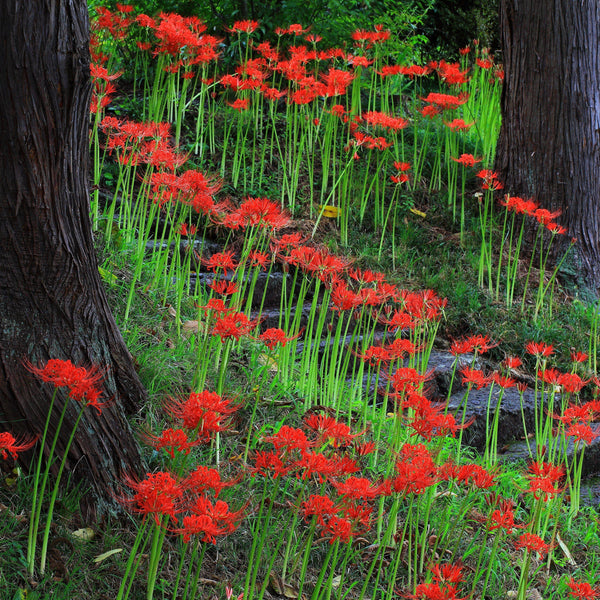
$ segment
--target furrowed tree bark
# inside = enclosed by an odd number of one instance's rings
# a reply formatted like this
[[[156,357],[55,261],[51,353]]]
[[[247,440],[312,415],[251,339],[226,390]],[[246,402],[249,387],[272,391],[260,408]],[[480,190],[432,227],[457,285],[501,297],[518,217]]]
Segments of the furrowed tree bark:
[[[87,409],[68,457],[66,472],[87,490],[84,509],[91,512],[113,503],[118,481],[123,473],[135,474],[141,471],[140,453],[123,413],[134,413],[145,396],[131,358],[109,309],[94,252],[89,213],[88,175],[89,171],[89,107],[91,88],[89,69],[89,22],[85,0],[6,0],[0,3],[0,249],[0,431],[42,432],[54,387],[44,384],[25,368],[24,360],[41,367],[51,358],[68,359],[80,366],[97,365],[105,374],[103,386],[105,406],[100,416],[94,408]],[[79,406],[72,399],[56,451],[61,457]],[[55,430],[62,405],[61,398],[50,426],[50,441]]]
[[[534,0],[500,0],[500,19],[505,77],[502,101],[502,125],[497,149],[496,166],[508,192],[513,196],[532,197],[544,208],[563,211],[557,221],[569,230],[562,247],[573,237],[577,239],[573,257],[575,266],[583,283],[597,292],[600,288],[600,69],[600,4],[595,0],[553,0],[549,2]]]

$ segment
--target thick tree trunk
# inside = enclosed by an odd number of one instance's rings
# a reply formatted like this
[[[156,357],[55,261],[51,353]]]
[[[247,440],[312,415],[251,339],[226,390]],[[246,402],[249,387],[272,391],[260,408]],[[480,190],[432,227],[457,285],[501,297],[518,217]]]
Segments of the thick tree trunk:
[[[123,413],[133,413],[145,394],[107,303],[94,253],[89,214],[88,175],[89,162],[88,135],[90,90],[89,61],[89,24],[85,0],[6,0],[0,4],[0,245],[2,264],[0,270],[0,418],[2,430],[42,432],[53,387],[40,382],[23,366],[26,360],[40,367],[50,358],[69,359],[82,366],[96,365],[105,373],[104,388],[106,405],[100,417],[93,408],[84,416],[68,459],[67,472],[91,491],[87,499],[112,500],[117,480],[123,472],[138,473],[141,466],[139,451]],[[71,401],[57,451],[61,456],[78,407]],[[60,405],[50,429],[56,428]]]
[[[553,210],[560,209],[564,212],[557,221],[568,229],[568,241],[572,236],[578,240],[574,254],[576,266],[586,284],[597,291],[600,287],[600,127],[600,4],[595,0],[554,0],[550,2],[535,0],[502,0],[500,11],[505,78],[502,102],[502,125],[497,152],[496,166],[505,184],[506,191],[515,196],[532,197],[544,207]]]

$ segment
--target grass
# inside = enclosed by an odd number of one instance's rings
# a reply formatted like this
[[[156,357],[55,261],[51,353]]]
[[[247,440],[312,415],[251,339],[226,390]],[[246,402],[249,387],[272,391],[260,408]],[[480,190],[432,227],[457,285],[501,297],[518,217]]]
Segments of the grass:
[[[540,305],[536,284],[541,275],[521,256],[514,303],[489,289],[482,259],[498,269],[504,214],[495,199],[484,228],[492,254],[484,255],[478,195],[482,183],[471,173],[465,183],[465,220],[453,218],[452,206],[460,203],[462,169],[444,153],[454,145],[475,154],[485,147],[490,169],[499,116],[499,83],[474,62],[439,67],[424,78],[403,76],[403,98],[385,96],[368,67],[336,96],[318,93],[308,102],[269,104],[258,92],[205,83],[209,72],[221,76],[218,63],[199,68],[203,80],[179,77],[191,67],[190,42],[178,47],[184,63],[167,76],[152,68],[136,82],[136,100],[128,83],[135,40],[148,32],[128,23],[126,42],[114,35],[125,15],[107,13],[93,48],[104,53],[107,73],[128,70],[114,98],[100,75],[95,79],[97,94],[110,99],[105,115],[121,119],[97,129],[99,142],[95,172],[103,194],[91,202],[101,268],[113,310],[151,399],[134,418],[149,475],[143,482],[123,482],[125,511],[84,524],[78,513],[79,491],[64,485],[53,516],[48,572],[27,577],[26,551],[32,476],[8,470],[0,485],[0,598],[230,598],[349,599],[526,597],[534,589],[542,598],[557,599],[596,585],[599,550],[597,507],[580,504],[577,462],[564,451],[568,430],[540,409],[537,429],[526,433],[553,446],[545,452],[535,445],[527,462],[486,461],[480,453],[461,444],[462,419],[447,414],[428,396],[430,350],[454,351],[456,340],[468,340],[484,385],[503,375],[534,388],[539,404],[555,401],[557,413],[593,401],[588,421],[596,419],[597,380],[589,381],[596,364],[597,317],[593,309],[560,282]],[[246,64],[244,78],[264,78],[290,96],[302,90],[280,70]],[[146,483],[159,476],[174,480],[172,491],[157,490],[161,500],[176,502],[172,519],[145,500]],[[406,119],[405,130],[369,125],[372,111]],[[484,114],[477,128],[449,133],[444,121]],[[173,130],[143,129],[127,108],[158,121],[170,119]],[[386,47],[378,43],[355,51],[383,67]],[[200,466],[227,483],[191,484],[189,477]],[[530,340],[555,346],[551,359],[523,351]],[[260,272],[286,283],[252,294]],[[509,249],[503,246],[500,290],[508,285]],[[390,177],[407,170],[394,164],[410,159],[409,180],[392,185]],[[192,410],[197,395],[228,406]],[[240,24],[240,52],[250,52],[248,24]],[[520,355],[523,367],[503,371],[502,360]],[[329,65],[354,76],[359,70],[333,58]],[[315,221],[324,197],[334,216]],[[177,429],[186,441],[166,443],[167,429]],[[194,26],[167,15],[178,24],[175,30],[197,34]],[[307,68],[305,88],[317,88],[320,80]],[[230,106],[235,99],[250,101],[247,114]],[[583,363],[571,360],[571,349],[591,354]],[[184,81],[193,81],[194,91],[182,105]],[[282,328],[273,344],[265,336],[270,326]],[[256,309],[267,301],[272,325]],[[523,532],[540,537],[522,549]],[[425,103],[429,90],[448,96]],[[141,162],[115,158],[137,151]],[[334,97],[347,120],[331,112]],[[182,131],[180,148],[173,146],[173,131]],[[576,371],[584,385],[570,391]],[[451,111],[442,105],[450,96],[458,105]],[[223,155],[225,133],[233,122],[227,149]],[[263,267],[250,251],[265,253]],[[554,476],[544,461],[564,470]],[[127,127],[139,133],[125,141]],[[373,390],[362,381],[377,381]]]

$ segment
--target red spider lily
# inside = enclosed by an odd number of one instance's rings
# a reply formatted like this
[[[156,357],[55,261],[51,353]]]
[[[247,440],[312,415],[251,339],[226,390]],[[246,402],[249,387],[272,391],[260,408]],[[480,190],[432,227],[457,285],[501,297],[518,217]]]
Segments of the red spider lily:
[[[412,435],[420,435],[430,442],[433,436],[444,436],[451,435],[454,437],[457,431],[465,428],[471,425],[474,420],[474,416],[469,422],[458,425],[453,414],[444,414],[442,405],[435,405],[425,398],[417,395],[422,400],[406,425],[415,431]],[[414,397],[408,400],[413,402]]]
[[[364,361],[369,363],[369,365],[375,367],[380,366],[382,363],[391,361],[391,355],[388,349],[384,347],[378,346],[371,346],[366,349],[364,354],[356,353],[356,355]]]
[[[212,335],[220,337],[223,343],[228,339],[232,338],[238,340],[242,336],[247,335],[256,327],[257,321],[250,321],[248,317],[244,313],[238,312],[231,312],[217,318],[211,331]]]
[[[438,65],[437,70],[442,80],[449,85],[460,85],[465,83],[469,80],[466,75],[467,71],[461,71],[459,63],[448,63],[442,59]]]
[[[375,111],[370,111],[363,114],[362,118],[367,124],[380,127],[384,129],[389,129],[393,131],[397,131],[404,128],[408,125],[408,121],[401,117],[394,117],[386,113]]]
[[[565,472],[563,466],[557,466],[541,461],[537,461],[530,464],[528,476],[530,480],[528,491],[532,493],[535,499],[546,501],[561,493],[564,489],[556,485],[564,476]]]
[[[216,293],[220,295],[227,296],[235,294],[239,289],[236,283],[232,281],[222,280],[214,280],[207,286],[211,289]]]
[[[251,250],[249,253],[248,258],[250,266],[256,268],[260,268],[265,271],[269,264],[271,259],[269,255],[263,252],[255,250]]]
[[[234,308],[225,306],[224,301],[220,298],[212,298],[207,301],[207,304],[203,306],[199,306],[199,308],[204,308],[204,312],[205,316],[213,315],[219,318],[235,310]]]
[[[305,519],[315,516],[317,517],[317,521],[321,526],[325,525],[326,520],[335,514],[340,507],[330,498],[328,496],[322,495],[311,494],[306,501],[302,502],[301,511]]]
[[[540,537],[535,534],[526,532],[522,534],[516,544],[516,548],[523,548],[531,552],[536,552],[540,560],[547,554],[550,549],[550,545],[544,542]]]
[[[358,307],[361,303],[361,297],[350,289],[349,289],[345,283],[340,282],[340,283],[335,284],[331,291],[331,296],[332,310],[339,312],[352,310]]]
[[[252,227],[256,226],[273,230],[279,229],[287,226],[290,221],[290,216],[281,210],[280,205],[266,198],[258,198],[248,197],[235,212],[239,215],[240,223],[242,227],[247,226]]]
[[[592,588],[588,582],[575,581],[572,577],[567,581],[567,585],[571,591],[569,592],[569,596],[578,600],[593,600],[600,597],[600,588]]]
[[[135,492],[133,497],[119,499],[125,504],[130,506],[131,511],[146,515],[152,515],[158,524],[161,515],[167,515],[174,519],[180,510],[179,501],[182,497],[183,491],[178,480],[170,473],[166,472],[148,473],[145,479],[137,481],[130,477],[125,478],[125,484]]]
[[[433,375],[433,371],[430,371],[424,374],[419,373],[417,370],[411,367],[400,367],[389,377],[392,385],[397,392],[403,392],[409,389],[417,389],[426,381],[430,380]]]
[[[600,431],[591,429],[593,428],[587,423],[579,422],[575,422],[570,425],[565,432],[565,436],[574,438],[576,444],[577,443],[583,442],[587,445],[590,445],[594,439],[600,435]]]
[[[284,450],[288,451],[293,450],[298,450],[305,451],[314,446],[314,442],[308,440],[304,431],[300,429],[291,427],[284,424],[275,435],[264,437],[262,441],[264,442],[273,444],[277,452]]]
[[[179,224],[177,230],[177,234],[181,236],[189,236],[191,237],[196,235],[197,231],[197,227],[194,225],[189,225],[184,222]]]
[[[571,393],[579,393],[584,386],[589,383],[590,379],[584,380],[578,375],[574,373],[562,373],[558,379],[558,383],[562,388],[564,392]]]
[[[264,451],[256,453],[254,460],[254,467],[249,468],[252,476],[259,475],[266,476],[271,473],[276,478],[284,476],[294,469],[295,465],[290,463],[284,463],[284,461],[277,452],[265,452]]]
[[[416,346],[413,342],[407,339],[397,338],[389,345],[385,347],[388,351],[391,359],[402,359],[407,356],[411,356],[415,354],[420,351],[420,347]]]
[[[471,367],[465,366],[460,369],[462,380],[463,385],[474,386],[478,389],[485,387],[490,384],[490,379],[480,370]]]
[[[390,482],[386,480],[380,483],[376,484],[364,477],[350,477],[344,482],[331,481],[333,486],[340,495],[346,499],[363,500],[372,500],[378,497],[390,495],[391,491]]]
[[[176,451],[185,454],[189,454],[191,448],[199,444],[199,440],[190,440],[186,432],[181,429],[168,428],[163,430],[161,434],[157,436],[147,433],[142,436],[145,442],[157,450],[164,448],[173,460]]]
[[[573,350],[570,355],[571,356],[571,360],[575,363],[581,363],[585,362],[588,358],[588,354],[584,352],[578,351],[577,352]]]
[[[56,387],[68,387],[71,398],[88,406],[93,406],[100,414],[103,404],[98,401],[102,395],[97,386],[103,375],[96,366],[88,368],[74,366],[70,360],[50,359],[43,368],[34,367],[30,362],[25,362],[25,367],[45,383],[51,383]]]
[[[301,458],[295,462],[295,466],[301,470],[299,476],[303,479],[308,479],[314,475],[321,484],[330,477],[340,477],[357,472],[359,469],[355,461],[344,456],[342,457],[336,456],[328,457],[321,453],[317,452],[303,452]]]
[[[213,505],[210,499],[205,496],[199,496],[188,509],[194,514],[185,516],[182,521],[182,527],[171,531],[181,534],[184,542],[189,543],[192,535],[204,535],[201,539],[202,542],[216,543],[216,536],[229,534],[235,530],[236,526],[236,522],[242,518],[245,508],[240,509],[239,511],[231,512],[227,503],[221,500],[216,500]]]
[[[348,71],[332,68],[330,68],[327,72],[322,74],[321,78],[326,87],[325,92],[325,97],[331,97],[345,94],[348,87],[355,78],[355,74]]]
[[[417,324],[415,320],[412,315],[405,311],[401,310],[396,310],[391,317],[387,319],[383,319],[383,323],[389,326],[392,331],[410,329],[414,329]]]
[[[250,34],[257,30],[259,26],[259,22],[251,20],[242,20],[238,21],[235,21],[229,31],[235,33],[245,33]]]
[[[466,131],[470,129],[475,123],[467,123],[462,119],[455,119],[449,122],[444,122],[445,125],[450,129],[454,131]]]
[[[481,68],[487,70],[491,69],[493,65],[493,61],[489,59],[476,58],[476,64]]]
[[[502,365],[507,369],[515,369],[519,367],[523,364],[521,359],[518,357],[514,357],[508,356],[510,357],[506,357],[502,362]]]
[[[231,102],[226,103],[235,110],[239,111],[240,112],[248,109],[249,107],[249,99],[243,99],[239,98],[232,102]]]
[[[483,181],[482,185],[482,189],[487,190],[498,190],[503,188],[503,184],[498,180],[498,174],[491,170],[487,169],[483,169],[477,173],[477,177],[481,178]]]
[[[478,489],[488,489],[496,484],[495,474],[476,464],[467,464],[459,467],[457,477],[457,481],[474,487]]]
[[[505,207],[510,211],[513,211],[518,214],[533,215],[538,208],[538,204],[531,199],[527,200],[515,196],[511,196],[507,194],[504,199],[500,201],[500,204]]]
[[[491,376],[491,380],[497,385],[502,388],[505,389],[516,386],[516,381],[509,377],[501,374],[497,372],[493,372]]]
[[[406,597],[415,600],[465,600],[465,598],[458,598],[458,591],[455,586],[445,586],[438,583],[433,582],[429,583],[419,583],[415,588],[415,594],[406,594]]]
[[[324,415],[314,413],[304,418],[304,425],[313,431],[317,434],[317,444],[332,443],[334,447],[343,446],[347,445],[356,438],[361,436],[365,432],[352,433],[351,429],[347,424],[342,423],[331,417]]]
[[[563,212],[559,210],[551,213],[548,209],[538,208],[535,212],[533,216],[541,225],[545,225],[551,222]]]
[[[290,341],[298,338],[302,334],[300,332],[293,336],[287,337],[284,331],[279,328],[270,328],[261,333],[258,339],[264,343],[269,350],[273,350],[279,343],[283,348]]]
[[[475,158],[472,154],[465,154],[461,154],[459,158],[452,157],[452,160],[461,164],[466,167],[472,167],[476,164],[482,161],[482,159]]]
[[[467,353],[476,352],[480,354],[485,353],[498,345],[498,343],[492,342],[487,335],[475,335],[459,340],[454,340],[451,345],[450,352],[455,356]]]
[[[200,465],[181,481],[181,485],[183,489],[195,495],[199,495],[210,489],[214,492],[215,496],[218,496],[222,490],[235,484],[235,481],[223,481],[218,470],[210,467]]]
[[[171,400],[167,405],[167,410],[173,417],[182,421],[184,427],[190,430],[196,430],[200,427],[202,432],[209,434],[211,427],[213,431],[220,431],[224,428],[221,423],[222,419],[230,415],[237,410],[237,406],[232,405],[232,400],[223,398],[216,393],[205,390],[200,392],[193,392],[184,400]]]
[[[526,352],[539,358],[542,357],[548,357],[554,353],[554,349],[552,345],[546,344],[542,342],[528,342],[525,346],[525,350]]]
[[[446,563],[442,564],[435,564],[428,566],[433,576],[433,581],[437,583],[442,583],[457,584],[463,582],[462,567],[460,564],[453,564]]]
[[[25,434],[15,438],[13,434],[9,432],[0,432],[0,455],[5,461],[9,453],[15,461],[18,457],[18,453],[27,451],[35,444],[40,436],[39,435]]]
[[[468,98],[468,94],[460,94],[459,96],[455,96],[447,94],[431,92],[427,97],[422,99],[427,103],[432,104],[444,110],[451,109],[455,109],[459,106],[467,102]]]
[[[218,269],[222,269],[225,276],[227,276],[229,270],[235,271],[238,265],[233,257],[233,251],[216,252],[208,259],[203,259],[202,264],[208,269],[214,271]]]
[[[428,487],[436,484],[439,480],[438,469],[429,451],[425,445],[421,444],[413,445],[409,444],[405,444],[400,451],[398,460],[395,465],[397,476],[392,479],[391,484],[393,490],[404,495],[411,494],[423,494]]]
[[[506,502],[501,502],[500,508],[493,511],[490,517],[490,521],[488,526],[488,530],[491,531],[498,529],[503,529],[508,534],[512,534],[514,530],[524,527],[524,525],[519,525],[514,522],[514,514],[512,506],[510,503],[505,501]]]
[[[558,370],[554,369],[544,369],[538,371],[537,374],[538,378],[545,383],[554,386],[558,386],[561,374]]]

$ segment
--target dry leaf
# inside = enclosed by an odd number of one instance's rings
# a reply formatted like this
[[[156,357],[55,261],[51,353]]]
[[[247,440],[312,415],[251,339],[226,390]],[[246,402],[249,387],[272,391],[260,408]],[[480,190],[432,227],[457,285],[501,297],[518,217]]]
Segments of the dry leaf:
[[[83,528],[72,532],[71,535],[76,538],[82,541],[89,541],[93,539],[96,533],[90,528]]]
[[[99,555],[94,558],[93,561],[95,563],[99,563],[103,561],[107,558],[115,554],[122,552],[123,550],[122,548],[118,548],[106,552]]]

